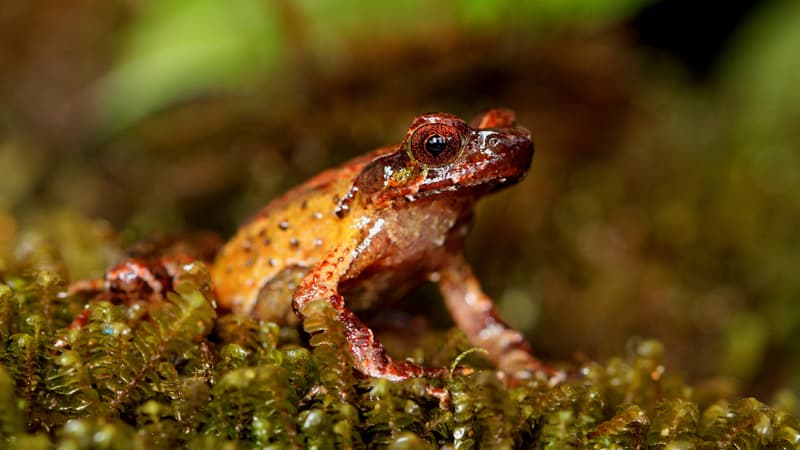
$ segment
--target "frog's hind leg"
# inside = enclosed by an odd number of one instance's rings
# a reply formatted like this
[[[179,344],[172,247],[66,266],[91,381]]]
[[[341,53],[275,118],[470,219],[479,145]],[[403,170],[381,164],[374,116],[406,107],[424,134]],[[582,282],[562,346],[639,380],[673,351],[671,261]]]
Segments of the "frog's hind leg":
[[[458,326],[466,332],[472,344],[488,351],[488,357],[500,371],[514,379],[527,379],[539,372],[547,375],[551,383],[555,384],[563,380],[564,374],[556,371],[540,361],[531,354],[531,350],[521,333],[513,329],[500,318],[492,301],[482,290],[480,284],[462,255],[453,254],[439,273],[438,285],[451,315]]]
[[[71,283],[67,286],[67,289],[59,294],[60,297],[68,297],[78,295],[95,295],[107,289],[107,286],[105,278],[97,278],[93,279],[87,279],[75,281]]]
[[[372,330],[364,323],[346,306],[343,297],[337,292],[342,276],[346,273],[358,253],[340,245],[305,276],[295,292],[293,299],[293,308],[302,321],[305,307],[314,300],[325,299],[333,308],[337,314],[336,318],[343,326],[355,367],[358,371],[367,376],[395,380],[426,376],[431,377],[442,377],[447,372],[443,369],[426,369],[406,361],[397,361],[388,356],[382,344],[375,336]]]

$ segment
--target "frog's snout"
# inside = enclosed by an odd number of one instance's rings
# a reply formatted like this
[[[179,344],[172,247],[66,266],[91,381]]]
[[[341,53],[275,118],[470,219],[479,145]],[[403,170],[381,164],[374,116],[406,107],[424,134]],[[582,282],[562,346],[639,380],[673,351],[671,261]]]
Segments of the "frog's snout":
[[[507,151],[508,153],[509,165],[518,169],[522,169],[523,173],[527,171],[531,164],[534,151],[533,143],[530,137],[530,131],[521,127],[517,127],[507,134],[508,147]]]
[[[518,154],[523,160],[527,156],[529,159],[533,152],[533,145],[531,139],[531,133],[527,128],[521,127],[516,127],[512,128],[506,128],[481,131],[484,135],[483,144],[487,149],[496,154],[509,156]],[[518,160],[513,158],[515,162]]]

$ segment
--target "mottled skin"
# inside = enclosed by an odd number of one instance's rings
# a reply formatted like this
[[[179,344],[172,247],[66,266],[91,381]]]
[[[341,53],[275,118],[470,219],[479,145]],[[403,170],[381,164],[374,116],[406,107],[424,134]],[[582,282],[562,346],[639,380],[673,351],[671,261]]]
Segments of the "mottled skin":
[[[437,113],[419,116],[414,120],[401,144],[377,150],[320,174],[267,205],[236,233],[217,256],[211,272],[220,307],[282,323],[303,320],[305,305],[316,299],[328,300],[344,327],[356,368],[365,375],[397,380],[416,376],[445,374],[444,369],[423,369],[408,362],[392,360],[372,332],[353,312],[374,307],[427,279],[437,283],[455,323],[465,331],[474,345],[485,349],[497,368],[512,378],[527,378],[538,372],[553,373],[533,357],[521,334],[507,326],[498,316],[490,298],[482,290],[463,254],[463,246],[474,205],[481,196],[522,179],[530,165],[534,149],[528,131],[515,126],[513,112],[497,109],[476,118],[471,126],[453,115]]]
[[[156,308],[165,298],[168,292],[173,290],[175,279],[184,267],[197,261],[210,262],[221,245],[219,237],[208,233],[195,233],[178,237],[152,239],[140,242],[128,249],[120,262],[106,270],[103,278],[81,280],[71,283],[61,295],[67,296],[92,294],[97,298],[128,305],[141,301],[147,301]],[[87,306],[69,325],[69,329],[80,329],[87,325],[91,311]],[[54,342],[57,347],[63,348],[69,345],[65,338],[61,337]]]
[[[78,281],[70,284],[64,295],[68,296],[87,293],[99,295],[110,300],[123,303],[132,299],[148,299],[152,301],[161,301],[168,291],[172,290],[173,282],[181,266],[196,261],[210,262],[222,244],[216,235],[208,233],[196,233],[177,237],[152,239],[138,243],[127,250],[122,261],[107,270],[103,278]]]

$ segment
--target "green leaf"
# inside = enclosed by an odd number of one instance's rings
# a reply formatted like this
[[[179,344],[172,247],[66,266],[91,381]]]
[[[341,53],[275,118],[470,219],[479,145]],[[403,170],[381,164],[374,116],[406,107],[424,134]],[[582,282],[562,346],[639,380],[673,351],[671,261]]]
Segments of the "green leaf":
[[[256,0],[161,0],[148,2],[130,30],[117,64],[100,85],[100,102],[101,114],[107,126],[113,129],[128,125],[134,121],[176,99],[184,98],[205,90],[236,87],[275,63],[280,54],[281,43],[274,16],[265,8],[266,3]]]

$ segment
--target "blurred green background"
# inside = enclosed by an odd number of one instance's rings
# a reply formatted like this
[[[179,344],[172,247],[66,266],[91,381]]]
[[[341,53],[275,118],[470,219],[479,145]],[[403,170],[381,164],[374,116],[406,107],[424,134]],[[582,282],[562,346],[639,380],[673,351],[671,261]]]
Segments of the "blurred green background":
[[[733,1],[721,6],[641,0],[453,1],[192,0],[59,2],[42,0],[6,2],[0,10],[0,274],[22,263],[35,246],[47,241],[65,261],[69,278],[96,275],[117,256],[116,250],[98,251],[95,243],[113,239],[125,243],[156,232],[212,229],[226,236],[246,217],[280,193],[317,172],[377,146],[398,142],[414,115],[439,109],[467,118],[490,106],[508,106],[533,133],[538,150],[527,181],[482,202],[468,252],[487,290],[516,325],[526,331],[537,353],[550,360],[603,359],[622,352],[634,337],[658,338],[666,344],[668,367],[694,381],[727,379],[733,390],[770,400],[800,389],[800,148],[800,3],[791,1]]]

